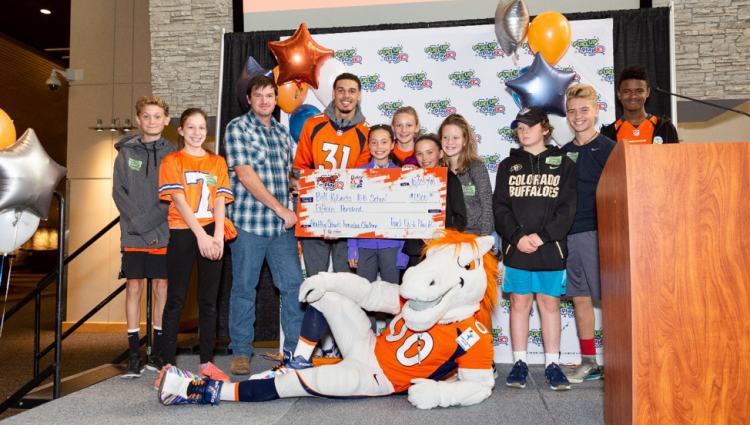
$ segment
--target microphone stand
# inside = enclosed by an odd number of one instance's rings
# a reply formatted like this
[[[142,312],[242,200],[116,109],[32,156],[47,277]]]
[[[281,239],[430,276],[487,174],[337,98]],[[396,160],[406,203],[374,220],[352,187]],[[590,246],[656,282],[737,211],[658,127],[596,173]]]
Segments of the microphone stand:
[[[718,108],[728,111],[734,112],[740,114],[750,117],[750,116],[747,112],[741,111],[735,109],[729,108],[716,104],[700,100],[686,96],[680,95],[664,90],[663,90],[658,87],[654,86],[652,90],[659,92],[686,99]]]

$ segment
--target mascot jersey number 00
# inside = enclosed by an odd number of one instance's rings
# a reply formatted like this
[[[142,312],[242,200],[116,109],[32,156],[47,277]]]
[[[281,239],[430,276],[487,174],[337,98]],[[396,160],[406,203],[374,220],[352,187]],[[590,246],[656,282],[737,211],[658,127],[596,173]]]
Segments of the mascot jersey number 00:
[[[491,236],[482,237],[444,230],[442,236],[426,244],[424,261],[405,272],[402,285],[380,282],[371,283],[351,273],[321,273],[306,280],[300,288],[300,300],[316,310],[314,315],[306,314],[305,320],[319,323],[303,323],[303,337],[316,344],[329,326],[343,357],[341,363],[303,369],[269,379],[228,383],[199,378],[188,372],[172,367],[166,371],[160,385],[159,398],[163,404],[218,404],[223,400],[258,402],[290,397],[313,396],[332,398],[360,398],[408,393],[408,402],[420,409],[477,404],[489,397],[495,382],[492,369],[491,316],[497,297],[497,259],[489,252],[495,240]],[[389,327],[377,338],[372,331],[364,310],[396,314]],[[458,380],[440,381],[457,370]]]

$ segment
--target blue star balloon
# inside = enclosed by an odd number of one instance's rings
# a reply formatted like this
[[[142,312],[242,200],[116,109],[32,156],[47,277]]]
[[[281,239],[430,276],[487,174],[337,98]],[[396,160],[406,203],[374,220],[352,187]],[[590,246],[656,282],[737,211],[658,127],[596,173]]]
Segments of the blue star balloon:
[[[274,80],[273,74],[273,70],[269,70],[262,68],[252,56],[249,56],[236,86],[238,99],[245,113],[249,111],[249,106],[246,94],[247,85],[250,79],[261,74]]]
[[[520,103],[521,108],[537,106],[543,109],[548,113],[564,117],[566,116],[565,105],[565,92],[575,76],[575,72],[561,71],[548,64],[541,54],[537,53],[532,64],[527,71],[514,79],[506,81],[506,85],[514,96]]]

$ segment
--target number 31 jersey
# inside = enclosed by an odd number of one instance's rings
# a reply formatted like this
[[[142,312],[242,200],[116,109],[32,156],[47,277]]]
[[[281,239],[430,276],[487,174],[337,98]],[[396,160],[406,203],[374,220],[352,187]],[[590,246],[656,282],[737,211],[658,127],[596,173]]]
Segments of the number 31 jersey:
[[[370,162],[370,155],[367,140],[369,133],[369,124],[365,121],[350,127],[340,128],[323,113],[310,117],[305,123],[301,132],[293,165],[294,169],[324,169],[357,168]]]
[[[164,157],[161,165],[159,177],[159,199],[168,201],[172,201],[172,194],[181,193],[185,195],[186,200],[201,226],[214,222],[213,208],[215,199],[219,197],[225,197],[225,203],[231,203],[234,199],[228,178],[227,166],[223,157],[206,152],[205,156],[199,157],[190,155],[181,150]],[[171,202],[169,208],[168,222],[171,229],[185,229],[189,228],[176,208],[175,203]]]

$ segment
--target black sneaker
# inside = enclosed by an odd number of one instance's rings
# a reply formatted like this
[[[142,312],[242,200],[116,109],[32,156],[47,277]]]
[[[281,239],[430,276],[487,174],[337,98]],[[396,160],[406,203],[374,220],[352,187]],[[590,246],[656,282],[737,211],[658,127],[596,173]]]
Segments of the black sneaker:
[[[564,374],[561,369],[557,363],[552,363],[546,368],[545,375],[546,379],[552,390],[570,390],[570,382]]]
[[[514,365],[506,381],[506,386],[520,388],[525,388],[526,383],[526,379],[529,371],[526,363],[519,359]]]
[[[143,364],[142,356],[138,353],[131,353],[129,357],[127,366],[123,373],[122,372],[121,378],[139,378],[143,372],[145,368]]]
[[[159,357],[151,357],[147,363],[146,368],[151,371],[159,372],[163,369],[164,364],[163,360]]]

